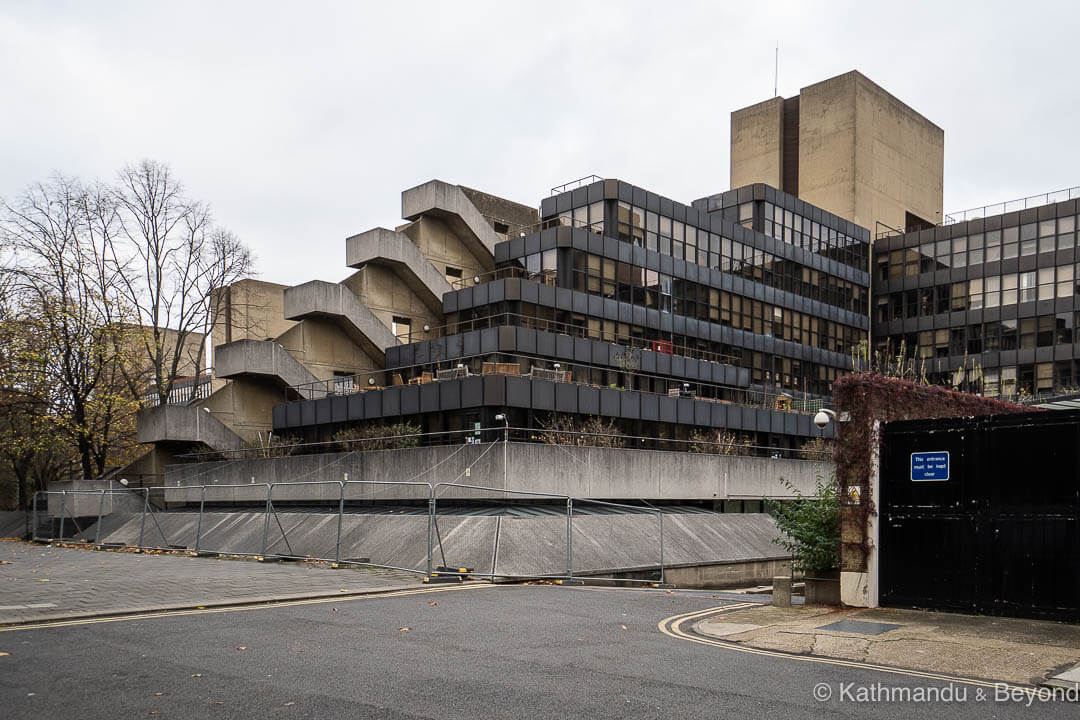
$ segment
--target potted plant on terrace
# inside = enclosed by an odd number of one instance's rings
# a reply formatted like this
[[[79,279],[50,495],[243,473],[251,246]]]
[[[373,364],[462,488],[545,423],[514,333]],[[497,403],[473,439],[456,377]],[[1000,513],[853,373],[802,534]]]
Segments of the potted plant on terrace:
[[[840,540],[840,509],[836,477],[831,475],[828,481],[818,476],[814,495],[806,497],[787,480],[780,480],[794,495],[794,500],[781,503],[773,502],[768,506],[783,534],[775,541],[792,553],[793,569],[803,574],[805,582],[805,599],[808,604],[840,604],[840,584],[838,568]]]

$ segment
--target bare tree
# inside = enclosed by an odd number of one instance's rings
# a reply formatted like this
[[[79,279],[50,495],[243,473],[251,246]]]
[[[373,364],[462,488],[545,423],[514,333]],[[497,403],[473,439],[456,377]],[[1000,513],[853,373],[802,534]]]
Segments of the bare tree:
[[[163,404],[168,402],[175,380],[187,371],[197,375],[203,366],[205,341],[221,318],[224,301],[222,289],[252,272],[253,257],[247,247],[228,231],[214,225],[208,206],[188,198],[182,185],[167,166],[149,159],[122,169],[115,194],[120,231],[107,242],[112,263],[119,272],[114,307],[122,307],[142,331],[138,343],[151,382]],[[129,379],[133,390],[143,391],[137,378]]]
[[[91,478],[103,472],[110,456],[133,436],[132,399],[119,382],[123,358],[117,357],[115,333],[120,329],[109,322],[108,299],[100,290],[102,284],[111,284],[117,277],[102,257],[98,239],[109,235],[110,228],[98,226],[100,205],[110,204],[101,187],[88,187],[76,180],[58,176],[49,182],[31,186],[15,204],[3,203],[0,236],[14,256],[3,274],[8,294],[2,328],[4,355],[0,368],[0,384],[11,421],[6,439],[13,441],[8,458],[24,457],[26,448],[46,448],[42,434],[54,434],[69,440],[84,477]]]

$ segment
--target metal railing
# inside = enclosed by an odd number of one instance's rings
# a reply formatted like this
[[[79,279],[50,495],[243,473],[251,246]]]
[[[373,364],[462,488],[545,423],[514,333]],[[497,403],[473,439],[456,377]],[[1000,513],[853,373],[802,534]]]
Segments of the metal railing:
[[[448,482],[348,480],[347,473],[341,481],[328,481],[210,485],[166,486],[128,490],[38,491],[32,500],[32,542],[84,541],[99,549],[128,548],[137,551],[183,551],[198,555],[253,557],[263,560],[290,559],[329,562],[334,567],[358,565],[392,569],[433,577],[437,575],[473,575],[491,580],[549,578],[570,580],[580,575],[629,583],[664,583],[665,570],[663,509],[558,494],[513,490],[482,485]],[[551,543],[560,557],[531,556],[533,571],[498,569],[498,529],[493,533],[489,568],[470,567],[463,549],[455,556],[453,543],[438,529],[439,504],[457,489],[467,495],[479,492],[511,496],[525,496],[566,503],[565,541]],[[643,558],[634,565],[633,572],[655,572],[653,580],[600,575],[597,568],[576,567],[574,557],[574,506],[592,504],[624,510],[626,517],[643,514],[656,515],[658,552],[655,561]],[[366,550],[362,535],[365,515],[345,512],[350,487],[408,486],[416,488],[427,501],[425,550],[421,562],[411,566],[391,557],[376,559],[360,555]],[[323,513],[335,518],[332,548],[327,540],[302,553],[296,523],[282,523],[281,515],[289,512],[274,505],[274,490],[313,485],[336,487],[336,512]],[[219,520],[220,510],[206,511],[207,494],[228,489],[242,489],[263,508],[261,522],[239,523]],[[118,493],[142,494],[142,512],[125,513],[128,517],[103,537],[105,497]],[[198,491],[198,511],[162,511],[152,506],[148,499],[152,489],[173,492]],[[98,499],[96,515],[76,517],[71,511],[67,499],[79,496]],[[60,497],[59,517],[40,512],[39,498]],[[349,531],[362,537],[344,538],[347,518],[353,526]],[[204,530],[204,522],[212,514],[216,523],[210,531]],[[78,520],[94,522],[85,529]],[[415,516],[399,516],[415,524]],[[67,522],[76,532],[66,533]],[[434,564],[437,551],[442,565]]]
[[[557,195],[561,193],[594,183],[603,179],[599,175],[591,174],[580,178],[576,179],[551,188],[551,195]]]
[[[734,432],[717,429],[689,438],[679,438],[625,434],[613,428],[604,432],[584,431],[558,428],[497,426],[458,430],[386,435],[348,439],[292,443],[267,447],[253,447],[222,451],[212,450],[185,453],[174,455],[179,460],[206,462],[281,457],[302,454],[341,452],[346,453],[477,444],[498,436],[508,442],[542,444],[559,446],[598,447],[674,451],[706,454],[765,457],[777,459],[814,460],[826,461],[831,459],[831,451],[754,444]],[[714,434],[718,438],[726,432],[726,439],[707,439]]]
[[[195,379],[174,381],[169,392],[168,405],[185,405],[194,401],[209,398],[212,388],[212,377],[208,374]],[[156,389],[152,389],[143,394],[141,400],[142,408],[157,407],[160,403],[160,395]]]
[[[1080,197],[1080,186],[1069,188],[1026,197],[956,212],[945,215],[943,224],[947,225],[979,218],[987,217],[1069,200]]]

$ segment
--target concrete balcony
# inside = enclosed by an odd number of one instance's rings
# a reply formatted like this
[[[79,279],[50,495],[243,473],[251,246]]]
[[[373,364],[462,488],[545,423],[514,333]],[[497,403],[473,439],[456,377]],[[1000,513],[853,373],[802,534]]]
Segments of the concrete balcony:
[[[144,444],[154,443],[201,444],[213,450],[221,451],[238,450],[245,447],[245,442],[212,414],[197,406],[163,405],[140,410],[137,415],[137,442]]]
[[[466,244],[477,257],[493,262],[495,244],[502,241],[484,216],[458,186],[438,180],[433,180],[402,192],[402,218],[414,220],[422,215],[429,215],[443,220]]]
[[[215,347],[215,374],[221,378],[244,377],[266,377],[273,378],[285,387],[308,386],[299,388],[298,393],[305,399],[309,400],[312,384],[317,382],[317,378],[284,348],[274,341],[242,340]]]
[[[347,265],[355,268],[369,264],[386,266],[392,269],[414,293],[437,314],[442,314],[442,297],[453,289],[445,278],[423,254],[406,234],[379,227],[347,238],[346,243]]]
[[[284,314],[287,319],[298,320],[310,317],[325,318],[337,322],[348,335],[369,355],[376,358],[383,358],[386,349],[400,344],[390,330],[344,285],[315,280],[287,289],[284,294]]]

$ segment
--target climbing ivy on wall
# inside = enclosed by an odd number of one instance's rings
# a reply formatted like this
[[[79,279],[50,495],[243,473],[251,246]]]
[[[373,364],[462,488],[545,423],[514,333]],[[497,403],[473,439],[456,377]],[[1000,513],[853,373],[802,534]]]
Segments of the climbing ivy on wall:
[[[859,372],[839,377],[832,385],[833,399],[838,411],[849,415],[849,420],[838,424],[834,456],[841,503],[841,570],[858,572],[864,571],[869,545],[866,521],[877,512],[870,499],[869,480],[876,455],[872,446],[874,422],[1006,414],[1035,411],[1035,408],[870,372]]]

